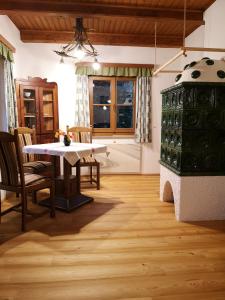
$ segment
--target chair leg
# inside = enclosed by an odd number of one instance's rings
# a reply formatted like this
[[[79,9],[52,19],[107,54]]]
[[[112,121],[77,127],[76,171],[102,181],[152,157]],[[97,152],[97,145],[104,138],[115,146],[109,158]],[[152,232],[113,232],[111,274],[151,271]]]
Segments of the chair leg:
[[[37,191],[33,191],[32,194],[32,202],[36,204],[37,202]]]
[[[55,189],[53,184],[50,188],[50,200],[51,204],[50,211],[50,217],[53,218],[55,217]]]
[[[92,166],[90,166],[90,182],[92,185],[93,181],[92,168]]]
[[[100,190],[100,164],[98,163],[96,167],[97,167],[97,175],[96,173],[97,179],[97,190]]]
[[[1,208],[2,210],[2,205],[1,196],[0,198],[0,225],[1,223],[2,211]]]
[[[23,232],[26,231],[26,220],[27,204],[27,193],[24,191],[22,191],[21,196],[22,212],[22,220],[21,229]]]

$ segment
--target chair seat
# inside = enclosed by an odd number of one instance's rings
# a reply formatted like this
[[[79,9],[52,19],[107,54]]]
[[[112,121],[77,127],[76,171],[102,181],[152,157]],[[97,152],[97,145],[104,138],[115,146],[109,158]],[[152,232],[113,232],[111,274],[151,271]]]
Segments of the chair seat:
[[[30,161],[32,162],[27,162],[23,164],[23,166],[25,169],[26,170],[28,169],[33,171],[34,172],[38,172],[38,173],[43,171],[47,168],[53,165],[51,164],[53,163],[46,161]]]
[[[47,179],[45,178],[47,177],[43,176],[37,174],[25,173],[24,176],[25,181],[25,185],[27,186],[31,185],[35,183],[35,184],[40,183],[45,180]]]
[[[44,181],[46,181],[47,177],[41,175],[30,173],[24,173],[25,186],[27,186],[31,185],[35,183],[35,184],[42,183]],[[20,182],[20,176],[18,179],[18,185],[22,184]],[[0,183],[1,185],[5,185],[1,182]]]
[[[80,160],[81,165],[83,163],[93,163],[97,162],[95,158],[92,156],[85,156],[87,157],[84,157],[81,159]]]

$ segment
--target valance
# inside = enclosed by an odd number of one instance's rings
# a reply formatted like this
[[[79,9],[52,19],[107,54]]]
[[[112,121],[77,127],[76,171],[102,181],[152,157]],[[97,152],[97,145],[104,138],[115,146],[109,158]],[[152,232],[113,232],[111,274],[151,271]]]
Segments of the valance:
[[[151,77],[152,75],[152,69],[147,67],[131,67],[111,66],[102,66],[99,70],[95,70],[90,66],[77,66],[76,71],[76,75],[80,75],[97,76],[115,76],[134,77]]]
[[[2,43],[0,41],[0,56],[1,56],[5,59],[11,62],[13,62],[13,54],[11,50]]]

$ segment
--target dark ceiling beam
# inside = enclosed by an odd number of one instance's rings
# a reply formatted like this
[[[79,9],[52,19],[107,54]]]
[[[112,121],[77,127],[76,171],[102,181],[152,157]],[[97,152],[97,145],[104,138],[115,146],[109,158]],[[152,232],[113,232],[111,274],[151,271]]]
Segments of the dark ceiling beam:
[[[88,35],[90,40],[92,44],[97,45],[108,45],[135,46],[139,46],[148,47],[146,46],[154,47],[155,43],[155,39],[154,35],[142,34],[132,34],[98,33],[93,33],[93,32]],[[63,43],[65,44],[73,40],[74,36],[74,32],[66,31],[53,31],[31,30],[20,30],[21,38],[22,42],[45,43]],[[183,42],[182,40],[182,36],[166,35],[157,35],[157,47],[181,47]]]
[[[27,2],[29,1],[7,0],[9,1],[0,1],[0,13],[9,15],[18,14],[26,15],[27,14],[45,15],[70,16],[93,17],[110,17],[134,19],[148,19],[152,21],[164,22],[167,21],[183,21],[184,17],[184,13],[182,9],[160,8],[152,8],[127,5],[111,5],[82,2],[75,2],[44,1],[40,1],[36,0]],[[195,21],[199,22],[199,25],[204,24],[203,17],[203,12],[199,10],[187,10],[186,21]]]

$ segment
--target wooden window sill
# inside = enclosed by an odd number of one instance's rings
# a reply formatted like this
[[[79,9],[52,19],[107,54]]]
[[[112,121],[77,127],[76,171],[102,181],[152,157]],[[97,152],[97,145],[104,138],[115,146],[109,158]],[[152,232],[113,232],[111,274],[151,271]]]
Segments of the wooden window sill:
[[[118,134],[112,135],[108,135],[104,134],[106,135],[95,135],[94,134],[93,139],[133,139],[136,137],[133,135],[116,135]]]

